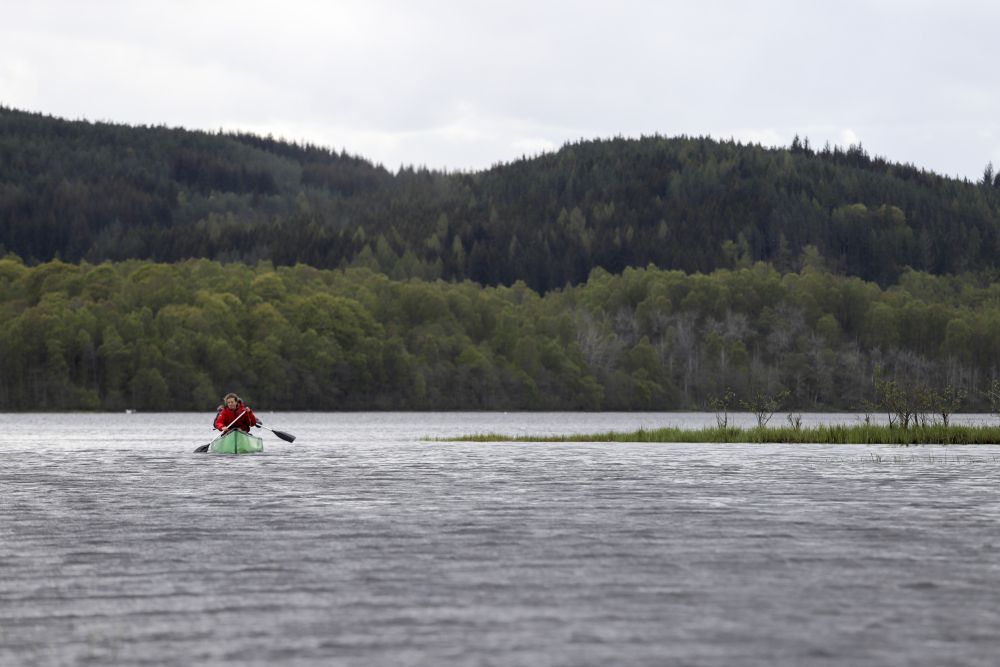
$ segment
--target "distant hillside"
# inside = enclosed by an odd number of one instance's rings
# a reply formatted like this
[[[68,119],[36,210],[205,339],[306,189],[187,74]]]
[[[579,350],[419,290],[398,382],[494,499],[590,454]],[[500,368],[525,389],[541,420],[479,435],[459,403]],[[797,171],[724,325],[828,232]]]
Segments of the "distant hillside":
[[[906,267],[935,274],[978,272],[994,276],[1000,243],[1000,176],[974,185],[870,156],[861,148],[814,150],[798,140],[786,150],[688,137],[596,140],[567,145],[558,152],[477,172],[450,174],[414,168],[392,173],[359,157],[255,136],[70,121],[0,107],[0,252],[14,252],[29,262],[143,259],[171,262],[194,257],[253,263],[266,259],[278,265],[303,263],[322,268],[353,266],[372,268],[395,278],[470,279],[483,284],[510,284],[519,279],[538,291],[582,282],[597,266],[615,274],[632,265],[705,272],[765,260],[781,270],[797,269],[806,246],[814,246],[829,269],[887,285],[895,282]]]

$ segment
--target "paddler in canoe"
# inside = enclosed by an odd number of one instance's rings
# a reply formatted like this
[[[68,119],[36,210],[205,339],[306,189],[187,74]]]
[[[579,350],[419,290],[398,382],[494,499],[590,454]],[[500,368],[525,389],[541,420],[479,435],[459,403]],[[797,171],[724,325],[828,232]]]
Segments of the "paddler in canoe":
[[[219,405],[214,424],[215,430],[226,431],[234,429],[239,429],[248,433],[252,427],[259,427],[263,424],[254,415],[250,407],[244,404],[236,393],[227,393],[223,399],[223,405]]]
[[[234,393],[229,393],[223,398],[224,404],[219,406],[214,423],[214,427],[223,433],[209,444],[200,446],[195,449],[196,453],[206,452],[232,454],[258,453],[263,451],[263,442],[261,438],[250,434],[250,427],[261,427],[262,423],[254,416],[252,410]]]
[[[194,451],[198,453],[210,452],[217,453],[257,453],[263,451],[263,442],[260,437],[250,434],[251,427],[264,428],[288,443],[295,442],[296,436],[264,426],[247,405],[234,393],[228,393],[223,398],[223,404],[218,407],[214,423],[215,429],[223,433],[209,444],[198,446]]]

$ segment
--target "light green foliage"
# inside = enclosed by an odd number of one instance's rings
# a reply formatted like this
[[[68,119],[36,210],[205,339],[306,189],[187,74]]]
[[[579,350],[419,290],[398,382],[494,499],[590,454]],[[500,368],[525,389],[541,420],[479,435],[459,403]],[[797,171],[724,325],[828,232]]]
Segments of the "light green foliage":
[[[783,406],[790,409],[859,408],[863,401],[876,401],[908,426],[946,417],[959,406],[986,409],[991,369],[1000,368],[1000,294],[972,278],[939,278],[908,272],[903,285],[887,289],[809,267],[784,275],[764,264],[709,274],[630,268],[618,276],[596,268],[587,283],[539,295],[522,283],[493,288],[466,283],[396,281],[367,269],[319,270],[302,265],[275,268],[265,261],[253,267],[197,259],[170,265],[135,261],[75,265],[57,261],[30,267],[8,257],[0,262],[0,409],[212,409],[223,391],[236,390],[259,405],[277,409],[702,409],[723,392],[734,392],[730,405],[752,405],[755,395],[788,396]]]

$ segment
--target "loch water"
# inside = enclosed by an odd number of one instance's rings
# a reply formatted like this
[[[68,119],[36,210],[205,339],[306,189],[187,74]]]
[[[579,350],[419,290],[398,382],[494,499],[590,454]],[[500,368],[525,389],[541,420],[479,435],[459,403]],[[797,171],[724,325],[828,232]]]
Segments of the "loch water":
[[[262,413],[265,425],[297,435],[291,445],[264,431],[265,453],[238,457],[192,453],[211,439],[210,414],[4,414],[0,438],[0,665],[874,665],[1000,665],[1000,446],[893,447],[808,445],[435,442],[426,439],[470,433],[547,434],[712,424],[715,415],[663,413]],[[855,415],[804,415],[805,424],[857,420]]]

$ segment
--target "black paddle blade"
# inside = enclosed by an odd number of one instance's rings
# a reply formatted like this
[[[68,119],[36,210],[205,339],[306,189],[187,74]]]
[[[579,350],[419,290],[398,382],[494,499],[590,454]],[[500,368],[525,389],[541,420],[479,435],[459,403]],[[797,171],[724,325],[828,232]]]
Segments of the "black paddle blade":
[[[273,430],[272,428],[272,433],[278,437],[290,443],[295,441],[296,436],[281,431]]]
[[[196,453],[202,453],[207,452],[208,449],[210,445],[210,443],[208,444],[202,445],[198,447],[193,451]]]

